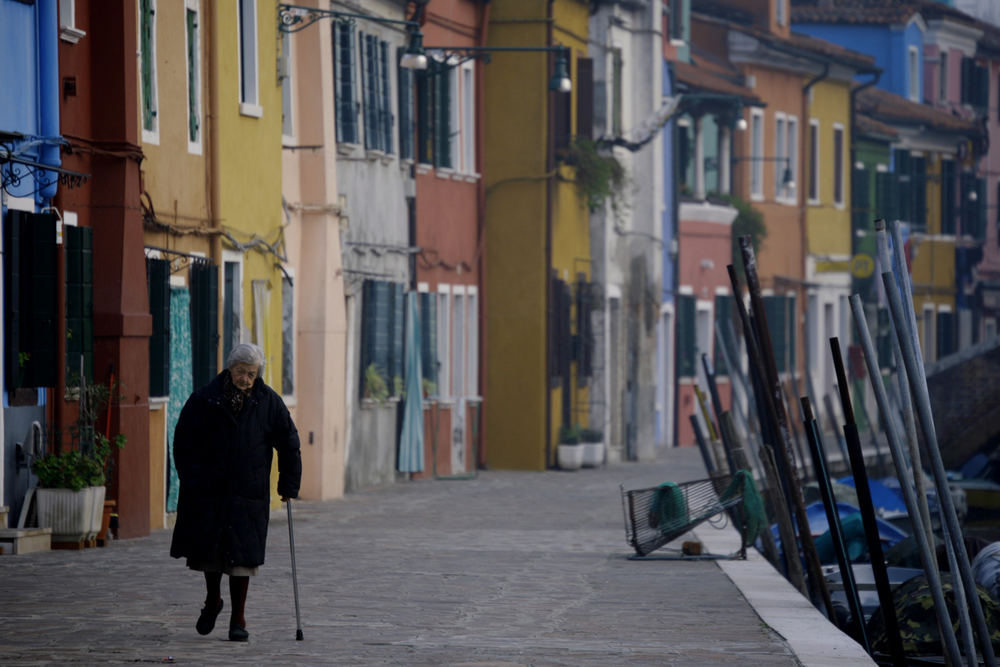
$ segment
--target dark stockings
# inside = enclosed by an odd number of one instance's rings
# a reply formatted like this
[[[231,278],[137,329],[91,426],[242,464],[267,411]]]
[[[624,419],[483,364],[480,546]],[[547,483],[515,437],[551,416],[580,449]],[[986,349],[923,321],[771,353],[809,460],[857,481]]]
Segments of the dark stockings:
[[[229,576],[229,585],[231,597],[231,614],[230,627],[237,626],[242,628],[246,627],[244,611],[249,582],[249,577],[245,577]]]
[[[207,590],[205,607],[212,610],[216,609],[221,599],[221,584],[222,572],[204,572]]]

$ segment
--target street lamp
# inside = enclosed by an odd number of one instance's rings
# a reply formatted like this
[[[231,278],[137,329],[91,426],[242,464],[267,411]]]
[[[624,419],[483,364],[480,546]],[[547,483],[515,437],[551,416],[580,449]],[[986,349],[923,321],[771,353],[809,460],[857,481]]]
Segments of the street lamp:
[[[572,81],[569,74],[569,47],[557,45],[542,47],[467,46],[432,46],[424,47],[424,51],[442,55],[447,65],[453,66],[472,59],[479,59],[486,63],[490,62],[492,53],[519,52],[554,52],[556,56],[553,74],[549,82],[549,90],[556,92],[567,93],[572,91]]]
[[[422,35],[417,22],[410,20],[392,19],[364,14],[360,14],[281,3],[278,7],[278,27],[280,32],[289,33],[299,32],[320,20],[328,18],[350,25],[359,20],[365,20],[377,23],[400,25],[405,27],[409,36],[409,43],[400,61],[400,67],[407,69],[422,70],[427,69],[427,60],[422,43]]]

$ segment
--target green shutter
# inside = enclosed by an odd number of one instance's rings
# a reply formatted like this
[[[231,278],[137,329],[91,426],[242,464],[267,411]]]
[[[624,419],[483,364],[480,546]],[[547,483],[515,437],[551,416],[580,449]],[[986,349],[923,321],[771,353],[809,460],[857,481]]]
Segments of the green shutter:
[[[405,329],[405,292],[403,283],[388,283],[390,287],[392,329],[389,350],[389,383],[390,395],[396,395],[395,386],[397,377],[401,382],[405,375],[405,359],[404,355]]]
[[[434,165],[440,167],[449,168],[453,167],[451,152],[451,105],[450,68],[444,64],[435,62],[434,73],[434,85],[436,93],[434,104],[434,128],[435,146]]]
[[[150,396],[169,396],[170,342],[170,295],[169,284],[170,264],[168,260],[146,258],[147,280],[152,327],[149,345],[149,360]]]
[[[80,374],[80,357],[84,359],[84,373],[88,379],[93,379],[93,311],[92,304],[93,298],[92,229],[78,226],[66,226],[64,231],[65,241],[66,273],[66,360],[68,380]]]
[[[677,377],[695,377],[698,362],[696,340],[696,298],[692,295],[677,295],[677,318],[676,341]]]
[[[399,122],[399,154],[401,159],[413,159],[413,77],[412,70],[397,66],[397,74],[399,87],[398,96],[399,108],[398,112]],[[397,51],[397,55],[400,59],[406,51],[401,46]]]
[[[336,128],[338,141],[345,143],[357,143],[357,115],[355,85],[356,67],[353,29],[350,24],[337,22],[333,32],[335,67]]]
[[[913,206],[912,221],[913,225],[918,231],[922,231],[926,230],[927,220],[926,183],[927,185],[926,158],[922,157],[916,157],[911,159],[911,172],[912,176],[911,185],[913,201]]]
[[[393,116],[391,110],[391,101],[389,85],[388,60],[388,43],[383,41],[380,45],[380,94],[381,138],[382,150],[389,154],[393,153]]]
[[[891,220],[898,219],[898,184],[896,174],[889,172],[881,172],[876,174],[876,216]]]
[[[219,336],[218,329],[218,268],[209,262],[196,261],[190,268],[190,304],[193,386],[200,387],[208,384],[218,373],[217,357]]]
[[[941,226],[940,233],[945,234],[954,234],[955,230],[954,219],[955,215],[954,211],[955,195],[955,163],[950,160],[941,160]]]
[[[732,339],[733,328],[730,324],[734,314],[734,301],[732,295],[716,295],[715,304],[715,323],[727,348],[727,352],[734,354],[737,349],[736,341]],[[716,375],[729,375],[729,369],[726,364],[724,355],[718,344],[718,338],[713,330],[712,339],[716,341],[714,359],[714,368]]]
[[[768,295],[763,297],[766,318],[774,355],[776,366],[779,373],[787,372],[790,350],[788,343],[786,313],[787,298],[783,296]]]
[[[975,204],[976,219],[975,228],[976,232],[975,237],[976,241],[985,241],[986,236],[987,218],[987,214],[986,183],[985,179],[977,178],[975,184],[977,195],[977,200]]]
[[[428,69],[417,72],[416,93],[417,123],[417,161],[424,164],[432,164],[434,159],[433,130],[432,114],[433,108],[433,94],[434,78],[432,74],[436,61],[430,60]]]

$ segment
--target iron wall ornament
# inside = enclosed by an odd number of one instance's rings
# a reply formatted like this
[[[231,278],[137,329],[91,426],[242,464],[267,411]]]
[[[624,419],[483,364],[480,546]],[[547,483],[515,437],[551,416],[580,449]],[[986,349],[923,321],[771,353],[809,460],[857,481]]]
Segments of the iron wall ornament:
[[[22,197],[32,195],[57,181],[61,185],[70,189],[79,187],[89,179],[90,175],[62,168],[44,164],[14,155],[9,149],[0,148],[0,189],[6,191],[8,195]],[[35,188],[29,192],[19,190],[27,179],[31,179]]]

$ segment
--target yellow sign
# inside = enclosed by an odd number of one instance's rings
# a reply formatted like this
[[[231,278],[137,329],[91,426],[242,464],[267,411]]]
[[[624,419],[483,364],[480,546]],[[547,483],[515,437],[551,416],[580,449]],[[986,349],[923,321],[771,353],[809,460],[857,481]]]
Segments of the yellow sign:
[[[855,278],[862,279],[869,278],[874,273],[875,267],[875,261],[870,255],[863,253],[859,253],[852,258],[850,262],[850,269],[851,273]]]
[[[855,278],[862,279],[868,278],[874,273],[875,265],[874,259],[869,255],[864,253],[860,253],[847,260],[820,260],[815,263],[815,270],[817,273],[850,272]]]

